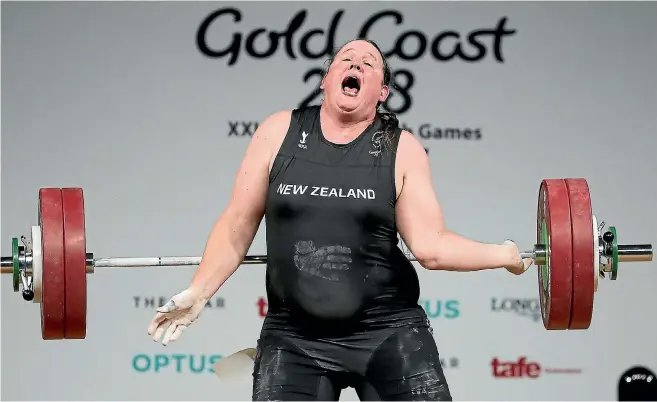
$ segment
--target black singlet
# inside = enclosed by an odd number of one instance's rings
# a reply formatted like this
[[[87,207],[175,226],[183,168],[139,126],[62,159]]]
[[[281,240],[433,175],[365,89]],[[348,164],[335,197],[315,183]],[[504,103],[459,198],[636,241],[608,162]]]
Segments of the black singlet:
[[[321,132],[318,106],[293,111],[290,127],[272,166],[266,204],[267,264],[266,286],[269,306],[258,343],[254,366],[252,400],[257,401],[286,400],[339,400],[342,388],[353,387],[361,400],[395,400],[452,401],[430,324],[424,311],[418,304],[419,284],[415,269],[399,249],[395,218],[395,154],[401,132],[398,128],[386,139],[380,117],[350,144],[336,145],[326,140]]]
[[[380,117],[350,143],[342,145],[331,143],[323,135],[320,123],[320,106],[293,110],[289,129],[272,166],[266,203],[267,268],[266,287],[269,307],[262,330],[314,330],[341,332],[411,325],[428,325],[424,310],[418,305],[419,285],[416,270],[399,248],[395,216],[396,193],[395,188],[395,157],[401,129],[397,128],[387,140],[382,137],[382,122]]]

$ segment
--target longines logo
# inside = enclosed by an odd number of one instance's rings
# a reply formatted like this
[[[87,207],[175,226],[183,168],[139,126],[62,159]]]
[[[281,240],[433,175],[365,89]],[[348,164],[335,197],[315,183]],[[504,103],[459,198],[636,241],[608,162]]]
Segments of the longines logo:
[[[155,309],[165,304],[170,298],[170,296],[133,296],[133,304],[135,309],[136,308]],[[220,297],[216,297],[207,301],[205,308],[208,309],[219,309],[225,307],[225,299]]]
[[[541,321],[541,316],[540,303],[538,298],[510,298],[507,297],[503,298],[491,298],[491,310],[494,312],[498,312],[513,313],[519,316],[526,317],[536,322]]]

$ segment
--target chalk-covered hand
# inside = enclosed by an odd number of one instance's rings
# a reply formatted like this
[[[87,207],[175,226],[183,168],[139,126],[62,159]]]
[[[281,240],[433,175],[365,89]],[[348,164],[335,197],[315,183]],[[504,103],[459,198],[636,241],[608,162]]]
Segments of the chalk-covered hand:
[[[157,309],[157,313],[148,326],[148,333],[156,343],[161,339],[162,344],[166,346],[169,343],[177,340],[181,336],[185,329],[195,321],[203,310],[207,301],[194,292],[189,289],[187,289],[174,296],[165,304]]]
[[[520,252],[515,243],[511,240],[507,240],[503,243],[508,246],[509,254],[509,264],[505,265],[505,268],[510,272],[516,275],[519,275],[525,272],[533,263],[533,258],[521,258]]]

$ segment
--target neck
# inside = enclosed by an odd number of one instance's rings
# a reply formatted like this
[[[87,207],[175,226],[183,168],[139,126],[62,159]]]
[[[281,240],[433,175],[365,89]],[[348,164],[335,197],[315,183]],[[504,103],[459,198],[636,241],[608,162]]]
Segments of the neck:
[[[357,136],[376,119],[376,110],[369,114],[364,116],[359,116],[341,112],[337,110],[333,110],[324,103],[320,107],[320,117],[322,124],[325,128],[323,131],[328,132],[339,132],[344,137]]]

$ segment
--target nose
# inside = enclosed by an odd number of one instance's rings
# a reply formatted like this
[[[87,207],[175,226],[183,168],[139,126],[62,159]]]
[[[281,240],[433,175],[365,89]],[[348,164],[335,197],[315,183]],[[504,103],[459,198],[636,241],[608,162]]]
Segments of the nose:
[[[350,67],[350,70],[355,68],[357,70],[360,72],[362,71],[362,69],[361,65],[356,63],[352,63]]]

